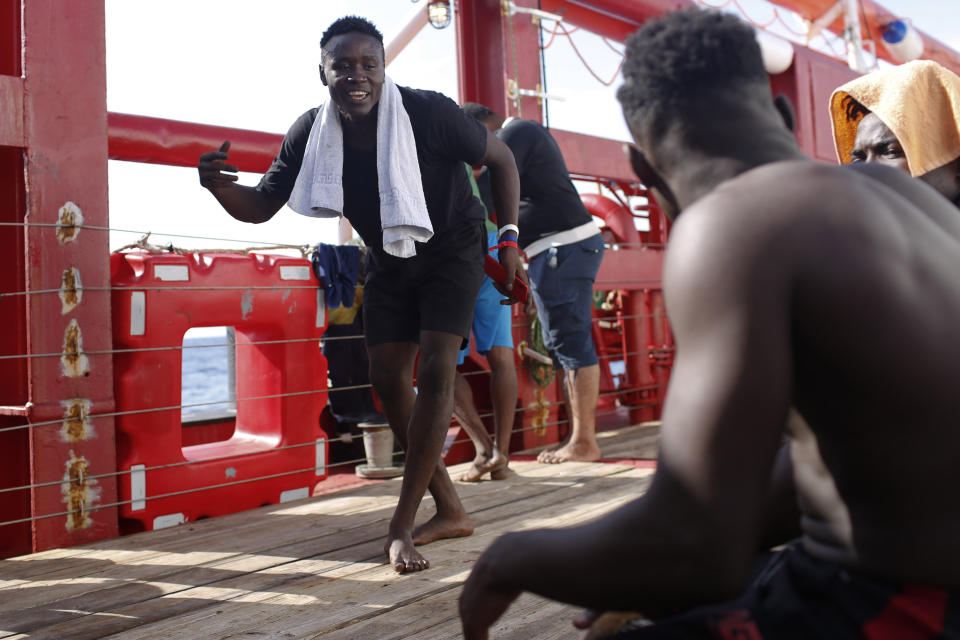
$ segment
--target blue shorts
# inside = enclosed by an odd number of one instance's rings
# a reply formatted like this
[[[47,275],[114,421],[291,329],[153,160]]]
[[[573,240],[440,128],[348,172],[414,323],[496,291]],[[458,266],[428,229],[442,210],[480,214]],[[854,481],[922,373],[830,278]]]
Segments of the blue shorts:
[[[505,297],[496,290],[490,277],[484,276],[474,309],[472,328],[477,351],[484,356],[494,346],[501,346],[513,349],[513,344],[511,326],[511,306],[499,304]],[[469,344],[461,351],[458,358],[458,365],[463,363],[470,351]],[[497,231],[488,232],[488,246],[495,246],[497,242]]]
[[[593,286],[604,252],[603,238],[599,233],[578,242],[549,248],[530,259],[528,274],[533,295],[542,329],[542,337],[555,366],[567,370],[574,370],[599,363],[592,337],[592,300]]]

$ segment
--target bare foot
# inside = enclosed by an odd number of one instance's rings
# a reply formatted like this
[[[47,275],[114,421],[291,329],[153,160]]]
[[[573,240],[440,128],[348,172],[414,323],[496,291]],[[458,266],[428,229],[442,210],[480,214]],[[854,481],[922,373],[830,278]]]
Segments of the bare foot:
[[[388,538],[385,548],[385,552],[388,556],[390,563],[398,573],[403,573],[419,571],[429,568],[430,564],[414,547],[414,543],[409,536],[405,536],[392,539]]]
[[[554,450],[541,452],[537,459],[539,463],[556,464],[568,461],[595,461],[600,459],[602,454],[599,448],[595,443],[585,444],[572,442]]]
[[[564,441],[554,446],[543,449],[537,456],[537,461],[543,463],[547,463],[552,456],[559,450],[565,447],[569,444],[569,439],[565,439]]]
[[[415,529],[413,535],[413,544],[418,545],[424,545],[439,539],[470,536],[474,530],[473,523],[466,514],[456,518],[445,518],[437,514],[428,521]]]
[[[517,475],[516,472],[511,469],[506,465],[498,470],[491,471],[491,480],[503,480],[511,477]]]
[[[489,465],[491,458],[479,452],[468,469],[455,479],[459,481],[464,482],[478,482],[489,469],[485,468]]]
[[[498,450],[494,450],[493,455],[489,458],[484,456],[478,457],[474,460],[470,468],[457,478],[460,482],[479,482],[485,474],[489,472],[492,474],[501,469],[505,468],[510,460]]]

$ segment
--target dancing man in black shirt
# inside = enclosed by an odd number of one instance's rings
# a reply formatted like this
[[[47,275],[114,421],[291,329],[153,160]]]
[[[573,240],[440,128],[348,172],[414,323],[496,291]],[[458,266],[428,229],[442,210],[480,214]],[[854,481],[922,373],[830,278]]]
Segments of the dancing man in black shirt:
[[[199,158],[200,181],[235,219],[256,224],[270,219],[285,203],[306,216],[344,215],[369,247],[363,311],[372,382],[390,424],[406,452],[406,465],[398,504],[390,525],[385,550],[398,573],[429,568],[429,563],[413,546],[443,538],[469,535],[474,531],[439,455],[452,414],[454,377],[458,350],[469,331],[487,249],[483,208],[473,195],[462,163],[484,164],[489,168],[498,212],[503,224],[516,224],[519,192],[518,174],[511,151],[443,94],[395,86],[385,74],[382,34],[368,20],[351,16],[334,21],[321,38],[320,80],[329,90],[330,101],[305,113],[291,127],[274,162],[256,188],[235,184],[237,167],[228,164],[229,142]],[[498,249],[509,283],[522,274],[515,241]],[[437,514],[414,531],[415,513],[428,486],[435,499]],[[417,390],[411,385],[418,351]]]

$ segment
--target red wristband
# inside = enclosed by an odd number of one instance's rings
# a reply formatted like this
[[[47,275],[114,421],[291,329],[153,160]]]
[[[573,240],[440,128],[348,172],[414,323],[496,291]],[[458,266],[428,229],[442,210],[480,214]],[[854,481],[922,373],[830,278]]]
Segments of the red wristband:
[[[505,240],[500,242],[496,245],[490,248],[489,251],[498,250],[505,247],[513,247],[519,251],[519,246],[515,240]]]

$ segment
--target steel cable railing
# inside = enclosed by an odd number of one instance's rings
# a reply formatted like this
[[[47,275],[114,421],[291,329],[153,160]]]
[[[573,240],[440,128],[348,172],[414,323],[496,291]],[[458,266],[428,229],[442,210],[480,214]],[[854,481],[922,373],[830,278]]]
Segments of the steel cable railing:
[[[370,384],[361,384],[294,392],[174,405],[133,410],[71,416],[45,421],[4,427],[0,427],[0,433],[53,425],[61,426],[68,420],[92,421],[97,419],[219,405],[229,402],[238,403],[372,388]],[[317,342],[364,339],[361,335],[313,338],[299,338],[236,343],[181,345],[52,353],[1,355],[0,360],[61,357],[80,354],[94,356],[143,352],[225,347],[239,347],[304,342]],[[91,287],[77,286],[4,293],[0,294],[0,300],[6,297],[89,292],[158,291],[230,291],[316,289],[316,285],[226,286],[174,286],[114,287]],[[155,500],[313,471],[315,466],[305,468],[141,498],[136,501]],[[59,223],[18,223],[0,222],[0,227],[37,227],[57,229],[65,228],[138,234],[146,238],[150,232],[89,225],[66,225]],[[250,452],[194,460],[186,460],[137,469],[141,473],[248,456]],[[69,484],[71,480],[65,479],[0,489],[0,494]],[[77,509],[0,522],[0,527],[43,519],[76,514]],[[548,401],[517,408],[515,413],[522,421],[525,413],[563,405],[563,401]],[[648,314],[595,317],[593,321],[617,321],[665,317],[661,312]],[[165,237],[211,240],[250,244],[254,241],[170,233],[155,233]],[[514,429],[513,434],[567,424],[568,418]],[[659,389],[661,385],[649,385],[645,387],[621,389],[602,393],[600,397],[619,396],[638,391]],[[635,247],[663,249],[660,243],[613,243],[607,246],[615,250]],[[82,476],[86,480],[102,479],[130,475],[130,469]],[[132,503],[134,499],[106,504],[85,506],[80,510],[85,513]],[[654,406],[656,402],[634,405],[621,404],[611,411],[599,412],[598,416],[625,410]],[[315,441],[273,447],[265,451],[278,451],[316,446]],[[601,358],[623,359],[641,355],[647,352],[633,352],[621,354],[600,354]],[[300,251],[305,256],[308,245],[275,245],[261,250],[282,248]],[[364,457],[325,465],[329,469],[363,462]],[[352,441],[355,436],[345,434],[326,440],[331,443]],[[488,370],[464,372],[465,376],[490,375]],[[632,283],[658,285],[658,280],[627,280]],[[467,442],[470,438],[459,438],[445,444],[451,446]],[[212,253],[229,249],[190,250]],[[493,411],[481,414],[482,419],[493,417]],[[158,249],[173,252],[173,246]],[[528,326],[519,322],[516,327]]]
[[[300,338],[277,340],[267,340],[238,343],[220,343],[212,344],[182,345],[101,350],[85,350],[81,353],[88,356],[97,355],[124,354],[142,352],[182,351],[194,349],[221,348],[241,348],[249,346],[332,341],[363,339],[362,335],[354,336],[325,336],[318,338]],[[39,358],[72,356],[81,355],[77,352],[64,351],[52,353],[7,355],[0,356],[0,360],[32,358]]]
[[[233,348],[300,343],[311,343],[338,342],[364,339],[362,334],[346,336],[324,336],[307,338],[292,338],[272,340],[257,340],[242,342],[234,342],[203,344],[185,344],[150,347],[99,349],[82,349],[78,351],[64,350],[53,352],[8,354],[0,355],[0,361],[51,358],[74,357],[82,355],[95,356],[138,353],[143,352],[188,351],[198,349]],[[613,323],[618,324],[626,320],[646,320],[659,319],[664,320],[668,317],[665,312],[627,314],[610,310],[607,315],[595,316],[590,319],[594,323]],[[528,323],[516,322],[511,324],[512,329],[522,329],[528,327]],[[613,327],[600,327],[608,329]]]
[[[226,348],[243,348],[251,346],[317,342],[359,340],[365,337],[361,334],[347,336],[323,336],[319,338],[298,338],[278,340],[266,340],[237,343],[222,343],[187,345],[188,344],[157,347],[148,347],[98,350],[68,351],[28,354],[0,355],[0,361],[16,359],[47,358],[84,355],[90,356],[99,355],[125,354],[143,352],[183,351],[195,349]],[[624,315],[592,318],[593,322],[619,320],[666,318],[666,314],[660,313],[646,314]],[[520,323],[511,325],[514,329],[528,326]]]
[[[366,389],[372,388],[371,383],[366,384],[292,392],[240,398],[219,399],[210,401],[140,409],[93,414],[84,414],[81,418],[87,420],[168,411],[180,410],[187,408],[207,407],[221,405],[227,403],[234,403],[291,397],[296,397],[324,393],[333,393],[342,391]],[[61,418],[4,427],[0,427],[0,433],[3,433],[46,426],[58,425],[62,426],[65,420],[77,419],[73,416],[66,416]],[[466,373],[463,375],[477,375],[488,371]],[[635,355],[642,355],[638,351]]]
[[[44,289],[38,289],[8,292],[0,292],[0,299],[21,296],[58,294],[69,293],[143,291],[261,291],[292,290],[315,290],[317,285],[209,285],[187,286],[176,285],[164,286],[147,285],[143,286],[83,286],[72,288]],[[646,279],[618,278],[618,281],[636,284],[659,284],[660,280],[652,279]]]
[[[129,415],[221,405],[228,402],[241,402],[307,395],[370,388],[371,384],[364,384],[267,395],[242,398],[234,398],[150,408],[94,414],[86,414],[82,417],[88,420]],[[100,355],[146,351],[177,350],[192,348],[231,347],[232,343],[223,343],[215,345],[186,345],[132,349],[105,350],[81,353],[87,355]],[[362,334],[350,336],[323,337],[319,339],[297,339],[241,343],[234,345],[240,348],[262,344],[272,344],[296,342],[320,342],[326,340],[350,340],[363,339]],[[66,417],[50,420],[3,427],[0,427],[0,433],[53,425],[62,425]],[[0,356],[0,359],[42,357],[60,357],[72,354],[65,352],[50,354],[25,354],[14,356]],[[620,319],[664,318],[665,314],[639,314],[637,315],[620,315]],[[643,355],[643,352],[627,352],[622,355],[626,358]],[[601,354],[597,357],[614,359],[621,354]],[[608,318],[592,318],[595,323]],[[80,355],[77,351],[72,355]],[[618,318],[612,315],[611,319]]]
[[[83,514],[139,502],[162,499],[199,492],[223,488],[314,471],[315,467],[311,467],[210,485],[178,491],[97,505],[82,508]],[[75,510],[44,514],[0,522],[0,527],[56,517],[65,517],[75,514]],[[69,480],[33,484],[0,490],[0,493],[67,484]],[[520,433],[570,423],[568,418],[539,425],[514,429],[511,434]],[[622,405],[612,410],[597,413],[597,418],[624,410],[629,410],[654,406],[655,402],[633,405]],[[93,474],[85,476],[86,480],[130,475],[131,469],[103,474]],[[186,461],[156,466],[137,470],[138,473],[196,463],[201,461]],[[329,469],[364,462],[367,458],[360,458],[325,465]],[[286,449],[307,446],[315,446],[314,441],[280,448]],[[469,437],[455,440],[449,446],[470,442]],[[347,440],[343,436],[329,439],[330,443]],[[203,461],[228,459],[239,456],[224,456]],[[404,454],[401,449],[394,454]],[[659,388],[659,384],[647,388]],[[482,414],[483,418],[493,414]]]
[[[296,245],[278,244],[267,247],[258,247],[262,240],[245,240],[228,238],[167,233],[149,232],[88,225],[76,225],[75,228],[99,231],[108,231],[146,235],[160,235],[166,237],[171,237],[229,242],[250,245],[256,245],[249,251],[263,251],[281,248],[308,252],[312,249],[312,245]],[[0,222],[0,227],[35,227],[56,229],[63,226],[55,223]],[[664,243],[633,243],[615,242],[605,244],[608,248],[613,246],[626,247],[637,247],[660,248],[666,247]],[[219,251],[230,252],[230,249],[191,249],[183,248],[178,250],[188,253],[211,253]],[[166,253],[173,253],[174,246],[157,246]]]
[[[145,291],[257,291],[296,290],[315,290],[317,286],[313,285],[202,285],[200,286],[152,286],[92,287],[84,286],[75,288],[41,289],[0,293],[0,299],[19,296],[59,294],[66,293]],[[660,284],[659,280],[652,279],[646,280],[624,278],[617,281],[635,284]]]
[[[206,463],[229,460],[250,455],[246,452],[195,460],[190,460],[151,466],[138,470],[144,472],[185,466],[200,462]],[[641,391],[659,389],[662,385],[654,385],[624,388],[600,393],[598,397],[603,398]],[[565,401],[545,401],[532,406],[518,407],[515,411],[515,420],[518,413],[522,417],[524,413],[564,405]],[[63,484],[64,480],[59,480],[0,489],[0,494],[15,491]],[[309,442],[273,447],[268,451],[281,451],[316,445],[314,440]],[[132,471],[125,470],[87,476],[88,480],[128,475]],[[557,422],[511,430],[514,434],[534,429],[538,429],[553,425],[564,424],[569,420],[562,420]],[[339,391],[372,388],[370,384],[334,388],[329,391]],[[328,443],[341,442],[349,442],[354,436],[340,436],[326,439]],[[327,468],[358,462],[363,459],[329,464]],[[478,413],[481,419],[494,417],[494,412]],[[490,374],[489,371],[466,372],[462,375]],[[609,412],[601,412],[596,415],[604,415]],[[222,400],[214,404],[223,404]]]
[[[229,238],[193,235],[187,234],[133,230],[93,225],[79,224],[81,225],[69,225],[70,228],[84,230],[113,232],[118,233],[128,233],[143,236],[155,235],[164,237],[227,242],[250,245],[258,245],[263,243],[262,239],[254,240],[248,240]],[[59,229],[65,226],[61,223],[15,222],[0,222],[0,227],[31,227]],[[293,250],[302,250],[306,245],[296,245],[276,244],[276,248],[287,248]]]
[[[658,389],[663,385],[654,384],[635,387],[630,387],[599,393],[598,397],[611,397],[639,391]],[[535,406],[520,407],[515,410],[515,415],[551,407],[564,405],[565,401],[548,401],[539,403]],[[181,466],[191,463],[191,460],[144,468],[145,471]],[[347,386],[331,389],[327,392],[363,389],[370,389],[373,385],[369,384]],[[219,461],[242,457],[250,454],[244,453],[209,458],[205,458],[203,462]],[[276,451],[314,445],[314,442],[308,442],[271,448],[270,451]],[[489,375],[489,371],[464,372],[464,376],[469,376],[485,374]],[[95,477],[107,477],[129,473],[126,471],[104,474]],[[41,485],[27,485],[10,489],[0,489],[0,493],[16,489],[28,488]],[[482,418],[493,417],[493,411],[478,415]],[[334,442],[344,440],[340,438],[329,438],[327,442]],[[220,400],[209,404],[222,404],[226,401]],[[528,428],[522,428],[514,432],[522,432]],[[60,482],[46,483],[50,485],[60,484]],[[99,417],[106,417],[104,413]]]
[[[323,393],[333,393],[342,391],[366,389],[372,388],[372,384],[366,384],[327,388],[240,398],[219,399],[210,401],[123,411],[93,414],[84,414],[82,418],[88,420],[103,418],[142,414],[154,412],[181,410],[187,408],[209,407],[229,403],[242,402],[292,397]],[[0,427],[0,433],[29,429],[43,426],[62,425],[65,420],[74,419],[73,416],[4,427]],[[600,354],[597,358],[606,359],[616,359],[621,354]],[[624,357],[642,356],[645,352],[625,352]],[[470,375],[489,374],[489,371],[464,372],[463,375]],[[646,352],[668,349],[671,347],[651,348]],[[340,339],[357,339],[363,336],[345,336]]]

